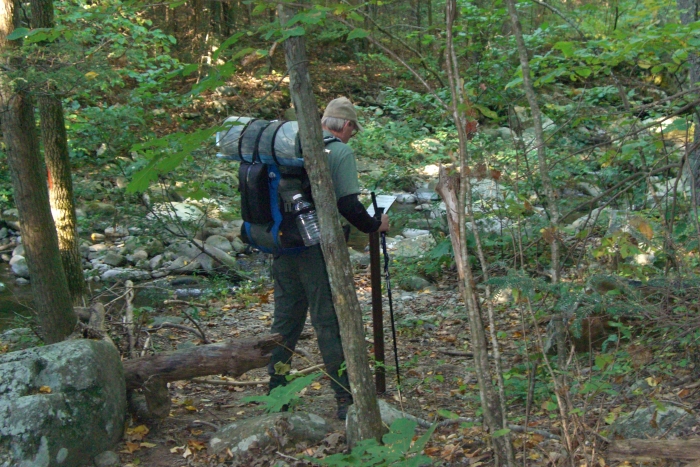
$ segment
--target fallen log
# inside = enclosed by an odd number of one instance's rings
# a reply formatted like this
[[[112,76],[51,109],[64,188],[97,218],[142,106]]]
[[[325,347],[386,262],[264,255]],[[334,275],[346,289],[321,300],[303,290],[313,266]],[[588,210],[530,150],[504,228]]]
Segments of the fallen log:
[[[654,459],[693,460],[700,459],[700,438],[697,437],[684,440],[668,440],[636,439],[616,440],[612,441],[606,452],[605,456],[606,460],[625,460],[639,462],[649,461]]]
[[[269,362],[271,350],[282,341],[281,335],[271,335],[260,338],[240,339],[206,345],[127,360],[123,362],[127,390],[143,389],[149,415],[158,418],[168,417],[170,409],[170,399],[166,384],[171,381],[186,380],[198,377],[220,374],[236,377],[252,369],[264,367]]]

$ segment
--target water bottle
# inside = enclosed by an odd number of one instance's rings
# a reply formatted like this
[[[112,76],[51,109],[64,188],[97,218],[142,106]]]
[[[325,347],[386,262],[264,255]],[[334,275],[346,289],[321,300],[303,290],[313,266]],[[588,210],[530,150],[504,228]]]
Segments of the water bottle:
[[[320,232],[317,214],[312,204],[304,199],[302,194],[297,194],[292,197],[293,205],[293,209],[296,214],[296,223],[305,246],[309,247],[320,243]]]

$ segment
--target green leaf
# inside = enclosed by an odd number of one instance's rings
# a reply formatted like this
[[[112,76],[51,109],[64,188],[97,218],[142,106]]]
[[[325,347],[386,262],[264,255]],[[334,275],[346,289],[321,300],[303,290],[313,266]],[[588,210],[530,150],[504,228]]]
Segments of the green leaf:
[[[456,419],[460,417],[455,413],[444,409],[438,409],[438,414],[444,418],[449,419]]]
[[[485,106],[477,104],[473,104],[474,109],[475,108],[486,117],[492,119],[497,121],[498,117],[497,113]]]
[[[506,428],[495,431],[492,435],[492,438],[495,438],[504,436],[508,434],[511,430],[507,428]]]
[[[280,386],[272,390],[269,395],[263,396],[251,396],[243,399],[244,402],[260,402],[265,404],[265,408],[268,413],[277,412],[281,411],[284,405],[287,405],[299,398],[297,394],[312,382],[321,376],[322,372],[317,372],[301,377],[296,378],[291,381],[285,386]]]
[[[16,28],[14,31],[7,36],[7,40],[15,40],[23,38],[28,36],[30,32],[30,29],[26,28]]]
[[[349,41],[353,39],[360,39],[369,36],[369,32],[365,30],[360,28],[356,28],[348,34],[347,41]]]
[[[305,31],[304,27],[300,26],[298,26],[293,28],[284,30],[282,40],[285,40],[291,37],[296,37],[305,35]]]
[[[561,42],[556,42],[553,48],[561,51],[565,58],[569,58],[573,56],[574,54],[574,42],[563,41]]]
[[[243,32],[239,32],[226,39],[212,55],[212,58],[215,62],[219,58],[220,54],[229,48],[233,44],[237,43],[240,38],[246,34]]]
[[[585,67],[578,67],[574,69],[574,70],[576,74],[584,78],[586,78],[590,76],[592,72],[591,68]]]

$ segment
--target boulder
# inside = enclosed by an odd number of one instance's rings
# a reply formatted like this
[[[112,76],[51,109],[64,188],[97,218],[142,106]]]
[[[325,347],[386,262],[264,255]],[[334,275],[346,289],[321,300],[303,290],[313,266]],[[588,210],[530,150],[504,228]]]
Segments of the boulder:
[[[211,235],[206,239],[205,244],[209,245],[219,249],[227,253],[234,251],[231,243],[226,237],[219,235]]]
[[[108,251],[102,259],[103,263],[113,267],[117,267],[122,266],[126,263],[126,258],[118,253],[112,251]]]
[[[9,263],[14,274],[22,278],[30,278],[27,262],[24,256],[20,255],[14,255],[11,259]]]
[[[700,419],[693,413],[684,408],[668,405],[662,408],[654,406],[639,409],[625,416],[618,418],[611,427],[611,433],[627,439],[634,438],[646,439],[659,437],[662,435],[671,439],[694,434],[694,429],[700,423]]]
[[[395,241],[388,245],[396,257],[420,257],[434,247],[437,244],[431,234],[428,234],[415,237]]]
[[[247,245],[239,238],[241,237],[235,237],[231,243],[233,249],[237,254],[244,253],[247,251]]]
[[[113,268],[115,269],[110,269],[102,273],[101,280],[108,282],[113,282],[129,280],[136,281],[141,281],[151,279],[151,274],[147,271],[130,268]]]
[[[115,226],[112,226],[105,228],[104,233],[107,238],[118,238],[125,237],[129,235],[129,231],[126,227],[119,225]]]
[[[108,342],[81,339],[0,355],[0,465],[21,467],[76,466],[91,464],[95,456],[115,446],[122,434],[126,411],[126,390],[122,366],[117,349]]]
[[[419,276],[410,276],[401,278],[398,282],[399,287],[407,291],[420,291],[432,287],[432,284],[427,280]]]
[[[414,204],[418,201],[416,195],[403,193],[396,196],[396,202],[397,202],[401,204]]]
[[[25,248],[23,244],[19,244],[13,249],[12,254],[14,256],[19,255],[24,256],[25,254]]]
[[[235,422],[222,428],[213,435],[209,443],[209,453],[217,454],[229,450],[234,454],[247,452],[251,447],[263,450],[271,444],[281,450],[286,446],[305,440],[309,446],[319,442],[333,429],[323,418],[314,414],[302,412],[283,412],[264,415]]]
[[[169,203],[157,204],[153,206],[153,212],[147,215],[147,219],[152,220],[158,218],[162,220],[189,222],[196,222],[202,219],[204,213],[197,207],[191,204],[184,202],[173,202]]]

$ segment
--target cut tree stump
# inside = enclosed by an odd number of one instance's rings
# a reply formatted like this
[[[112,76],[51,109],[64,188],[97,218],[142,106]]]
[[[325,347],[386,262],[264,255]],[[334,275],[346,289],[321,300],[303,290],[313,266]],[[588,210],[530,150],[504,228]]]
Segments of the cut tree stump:
[[[622,460],[643,462],[656,459],[691,460],[695,460],[700,459],[700,438],[691,438],[684,440],[654,440],[636,439],[616,440],[612,441],[608,448],[605,456],[606,460]]]
[[[128,360],[123,362],[127,391],[142,388],[145,396],[148,414],[152,417],[163,418],[168,416],[170,409],[170,399],[166,384],[171,381],[186,380],[198,377],[221,374],[237,377],[252,369],[264,367],[269,362],[271,350],[282,342],[282,337],[276,334],[260,338],[240,339],[205,345]]]

